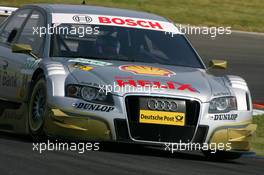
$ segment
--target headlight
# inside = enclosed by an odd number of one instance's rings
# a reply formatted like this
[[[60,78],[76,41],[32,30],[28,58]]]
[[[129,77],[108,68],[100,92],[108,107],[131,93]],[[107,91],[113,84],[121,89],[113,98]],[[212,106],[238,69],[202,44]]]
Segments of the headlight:
[[[113,105],[113,99],[111,94],[110,93],[106,94],[105,92],[100,91],[100,89],[95,87],[86,86],[72,85],[68,85],[66,88],[66,96],[70,97],[79,98],[83,99],[83,100],[91,102],[100,103],[111,105]]]
[[[232,110],[237,110],[237,102],[235,97],[219,97],[221,98],[216,98],[212,100],[211,101],[209,107],[209,113],[223,113],[230,112]]]
[[[96,99],[98,92],[97,94],[97,89],[96,89],[92,87],[82,87],[81,90],[81,96],[84,100],[91,101]]]

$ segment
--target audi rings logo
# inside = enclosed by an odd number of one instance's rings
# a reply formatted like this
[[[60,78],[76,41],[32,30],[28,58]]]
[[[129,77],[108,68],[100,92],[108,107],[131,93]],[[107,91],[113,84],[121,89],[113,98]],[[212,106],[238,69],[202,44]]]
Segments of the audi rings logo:
[[[75,22],[82,23],[91,23],[92,22],[92,18],[90,16],[84,15],[75,15],[74,17],[73,15],[73,19]]]
[[[178,107],[177,103],[175,101],[165,100],[161,100],[151,99],[150,101],[149,99],[147,106],[148,104],[148,108],[152,110],[167,111],[175,111],[173,112],[177,111]]]

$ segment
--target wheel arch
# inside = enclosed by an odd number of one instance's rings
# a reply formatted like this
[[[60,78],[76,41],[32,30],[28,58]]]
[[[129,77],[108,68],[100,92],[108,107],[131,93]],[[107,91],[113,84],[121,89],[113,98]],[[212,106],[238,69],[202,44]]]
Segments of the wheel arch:
[[[33,89],[34,85],[34,84],[37,80],[39,76],[43,74],[44,76],[44,70],[41,68],[37,68],[32,75],[28,88],[27,99],[26,97],[27,103],[30,99],[31,93]]]
[[[44,75],[44,70],[41,68],[37,68],[33,74],[31,80],[31,85],[32,87],[32,83],[36,81],[38,77],[42,74]]]

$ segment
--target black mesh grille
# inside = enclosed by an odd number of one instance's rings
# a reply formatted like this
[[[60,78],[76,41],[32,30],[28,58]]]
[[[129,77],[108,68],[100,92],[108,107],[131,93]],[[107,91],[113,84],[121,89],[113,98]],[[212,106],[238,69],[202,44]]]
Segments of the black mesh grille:
[[[139,104],[141,98],[145,98],[147,97],[135,96],[126,97],[126,105],[129,124],[130,133],[133,138],[139,140],[151,141],[160,142],[177,142],[181,141],[186,143],[191,141],[195,132],[199,116],[200,106],[197,101],[183,100],[186,102],[186,121],[185,126],[177,126],[167,125],[151,124],[139,123],[139,116],[140,108]],[[166,99],[172,99],[171,97]],[[181,98],[176,100],[182,100]]]
[[[127,125],[127,121],[124,119],[115,119],[114,121],[116,133],[117,139],[119,141],[127,141],[131,140],[129,138],[128,128]]]
[[[207,126],[202,125],[198,127],[195,137],[193,141],[193,143],[199,143],[201,144],[205,142],[208,130],[209,127]]]

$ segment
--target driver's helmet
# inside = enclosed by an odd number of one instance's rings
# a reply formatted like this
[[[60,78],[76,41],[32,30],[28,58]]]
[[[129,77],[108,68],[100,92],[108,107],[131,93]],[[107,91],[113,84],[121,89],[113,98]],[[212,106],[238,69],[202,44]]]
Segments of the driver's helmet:
[[[118,55],[120,50],[120,43],[117,38],[110,35],[106,36],[99,36],[101,37],[97,38],[96,45],[97,53],[101,55]]]

